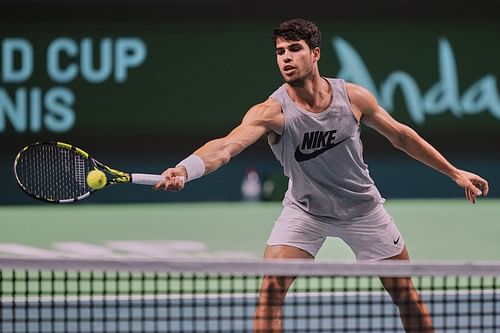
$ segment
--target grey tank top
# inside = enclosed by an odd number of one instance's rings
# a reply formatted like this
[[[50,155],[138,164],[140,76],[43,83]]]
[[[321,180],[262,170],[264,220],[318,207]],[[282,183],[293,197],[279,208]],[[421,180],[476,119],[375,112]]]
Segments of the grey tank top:
[[[292,101],[284,85],[276,90],[270,97],[280,103],[285,120],[284,132],[276,143],[270,144],[272,151],[283,167],[285,175],[289,178],[289,184],[283,203],[286,206],[294,205],[313,215],[340,220],[346,220],[363,215],[384,201],[369,174],[368,168],[363,159],[363,149],[360,137],[360,126],[353,114],[344,81],[339,79],[327,79],[331,85],[333,96],[331,105],[321,113],[314,113],[306,111]]]

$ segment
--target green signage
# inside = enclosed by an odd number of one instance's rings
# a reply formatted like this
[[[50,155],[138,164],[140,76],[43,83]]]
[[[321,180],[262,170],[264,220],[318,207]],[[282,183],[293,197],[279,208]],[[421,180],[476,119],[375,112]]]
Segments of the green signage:
[[[0,24],[0,136],[9,140],[16,138],[32,141],[42,138],[79,138],[83,141],[112,136],[125,140],[157,137],[202,143],[203,138],[224,134],[237,124],[250,106],[266,99],[282,82],[275,63],[273,46],[270,35],[277,22],[266,20],[222,23],[208,20],[199,25],[192,21],[141,23],[132,26],[121,23],[96,22],[81,28],[68,22],[8,24]],[[319,70],[326,76],[336,76],[366,86],[378,99],[380,104],[396,118],[425,133],[451,133],[457,136],[466,131],[475,132],[495,129],[500,140],[500,93],[498,89],[500,46],[498,42],[500,27],[496,24],[476,22],[471,28],[454,23],[384,22],[350,23],[321,20],[317,22],[323,33],[322,57]]]

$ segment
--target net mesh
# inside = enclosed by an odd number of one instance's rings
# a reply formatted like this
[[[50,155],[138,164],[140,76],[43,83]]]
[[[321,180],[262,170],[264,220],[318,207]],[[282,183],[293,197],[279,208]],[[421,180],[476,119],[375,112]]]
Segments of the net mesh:
[[[488,264],[406,264],[389,262],[382,264],[359,264],[292,262],[270,262],[154,261],[85,261],[0,259],[0,332],[266,332],[296,332],[406,332],[425,332],[500,332],[499,266]],[[412,275],[412,281],[418,292],[417,298],[411,299],[412,289],[402,282]],[[297,277],[284,298],[283,281],[291,281],[292,277]],[[384,287],[390,286],[390,294]]]

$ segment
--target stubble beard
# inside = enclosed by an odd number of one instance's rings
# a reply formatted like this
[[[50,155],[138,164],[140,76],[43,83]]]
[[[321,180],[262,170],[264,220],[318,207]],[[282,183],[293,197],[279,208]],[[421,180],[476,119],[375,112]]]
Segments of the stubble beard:
[[[299,77],[291,78],[286,78],[283,74],[283,78],[286,83],[293,87],[300,88],[305,86],[305,83],[307,79],[312,79],[314,75],[312,69],[311,71]]]
[[[286,83],[293,87],[303,87],[305,83],[305,79],[303,78],[295,78],[297,79],[293,79],[285,80]]]

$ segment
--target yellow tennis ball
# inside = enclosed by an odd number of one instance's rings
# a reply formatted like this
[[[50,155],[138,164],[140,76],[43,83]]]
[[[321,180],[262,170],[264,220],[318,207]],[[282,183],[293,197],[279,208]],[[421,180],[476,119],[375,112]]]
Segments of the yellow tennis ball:
[[[103,188],[106,184],[107,183],[107,179],[105,173],[99,170],[93,169],[95,170],[91,170],[87,175],[87,178],[86,178],[88,186],[93,189],[99,189]]]

